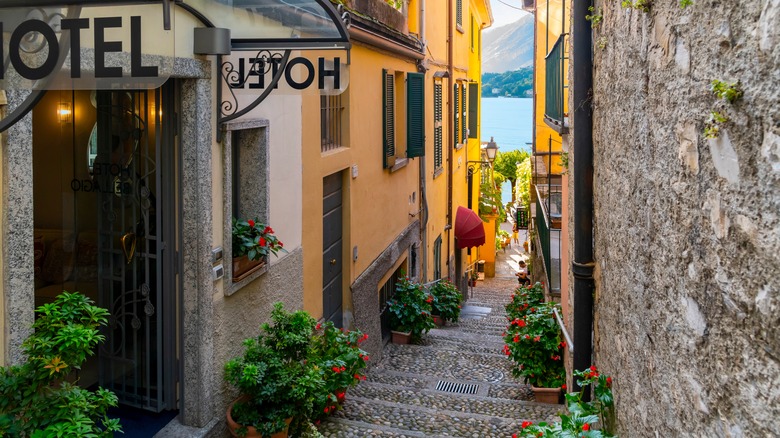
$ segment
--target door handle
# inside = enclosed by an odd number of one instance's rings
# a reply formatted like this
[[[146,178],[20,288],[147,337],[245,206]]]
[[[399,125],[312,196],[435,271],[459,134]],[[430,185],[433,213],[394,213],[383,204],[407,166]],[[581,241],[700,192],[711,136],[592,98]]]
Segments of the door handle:
[[[335,258],[333,259],[331,259],[330,262],[331,265],[336,265],[337,261]]]

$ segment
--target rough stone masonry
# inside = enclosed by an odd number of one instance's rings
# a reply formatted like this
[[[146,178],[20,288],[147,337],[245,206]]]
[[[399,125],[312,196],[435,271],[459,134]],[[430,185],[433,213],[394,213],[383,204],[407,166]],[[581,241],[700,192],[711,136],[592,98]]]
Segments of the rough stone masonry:
[[[619,435],[624,436],[675,436],[740,437],[773,436],[780,431],[780,143],[780,0],[696,0],[683,9],[676,0],[653,0],[650,12],[621,7],[620,1],[595,2],[604,20],[594,31],[594,205],[596,280],[595,359],[602,370],[614,376]],[[732,105],[720,100],[709,90],[712,79],[740,83],[745,95]],[[703,136],[705,121],[713,109],[729,117],[715,140]]]

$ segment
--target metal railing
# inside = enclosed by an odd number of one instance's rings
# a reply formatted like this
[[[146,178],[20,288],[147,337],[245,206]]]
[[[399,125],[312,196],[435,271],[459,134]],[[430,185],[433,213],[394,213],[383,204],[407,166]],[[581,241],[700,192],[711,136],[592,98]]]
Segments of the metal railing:
[[[546,186],[536,185],[536,219],[535,226],[539,241],[546,276],[551,291],[559,291],[561,286],[561,243],[560,214],[551,214],[551,206],[553,212],[559,212],[560,205],[555,203],[553,199],[556,195],[560,202],[561,196],[561,186]],[[554,224],[557,215],[558,224]]]
[[[566,96],[564,90],[568,88],[565,78],[566,73],[565,68],[565,61],[568,59],[566,55],[566,38],[568,34],[564,33],[557,39],[552,48],[545,58],[545,122],[558,132],[562,133],[566,130],[564,101]]]

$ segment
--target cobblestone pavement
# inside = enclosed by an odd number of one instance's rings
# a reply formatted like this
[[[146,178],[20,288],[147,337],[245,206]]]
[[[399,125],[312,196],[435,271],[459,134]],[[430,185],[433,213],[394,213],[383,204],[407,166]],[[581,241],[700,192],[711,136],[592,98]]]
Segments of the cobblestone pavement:
[[[366,380],[348,392],[344,408],[319,427],[325,437],[509,437],[519,431],[522,421],[551,421],[564,406],[535,403],[529,387],[511,376],[511,363],[501,352],[503,345],[501,334],[506,324],[504,306],[517,284],[512,267],[522,255],[522,247],[513,246],[497,256],[497,277],[479,282],[464,307],[461,322],[430,331],[421,345],[385,345],[382,360],[371,368]],[[471,385],[472,395],[436,390],[440,381]]]

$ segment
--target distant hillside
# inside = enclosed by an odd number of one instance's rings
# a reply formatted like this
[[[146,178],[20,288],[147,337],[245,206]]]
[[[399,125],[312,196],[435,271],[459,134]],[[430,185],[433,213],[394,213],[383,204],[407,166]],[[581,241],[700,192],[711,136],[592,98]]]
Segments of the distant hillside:
[[[482,97],[496,97],[500,96],[517,97],[532,97],[533,89],[533,67],[527,67],[518,70],[501,73],[484,73],[482,76]]]
[[[496,73],[501,73],[532,66],[533,60],[533,40],[534,20],[533,15],[528,14],[515,22],[498,28],[486,30],[483,35],[483,72]]]

